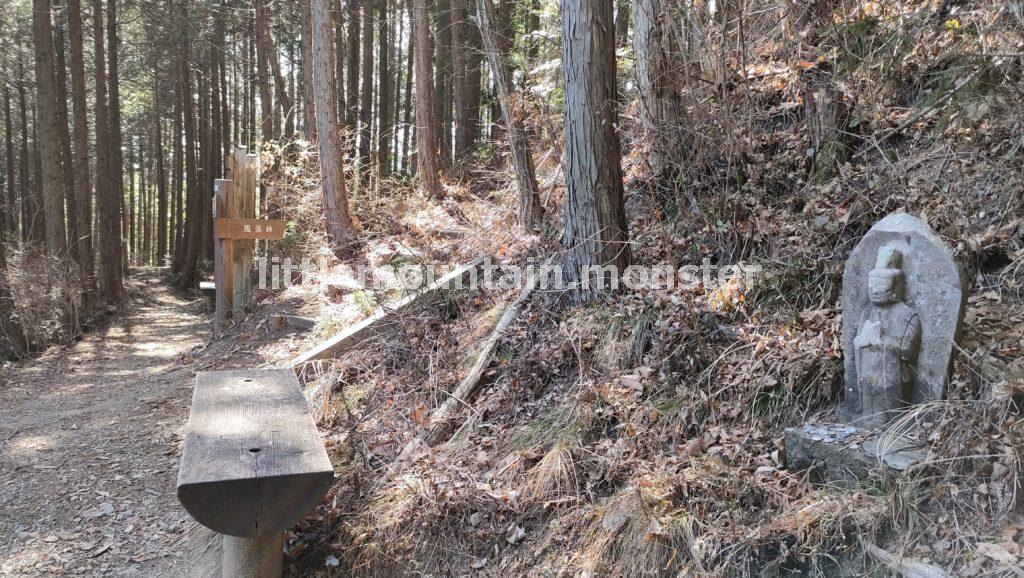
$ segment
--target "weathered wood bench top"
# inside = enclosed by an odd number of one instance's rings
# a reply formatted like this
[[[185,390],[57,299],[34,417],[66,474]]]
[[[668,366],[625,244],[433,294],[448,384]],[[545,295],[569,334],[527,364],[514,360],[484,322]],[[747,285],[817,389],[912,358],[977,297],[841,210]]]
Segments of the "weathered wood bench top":
[[[330,486],[334,472],[297,380],[291,369],[211,372],[197,373],[187,433],[181,458],[177,494],[184,508],[199,522],[218,533],[241,537],[264,535],[286,529],[318,504]]]

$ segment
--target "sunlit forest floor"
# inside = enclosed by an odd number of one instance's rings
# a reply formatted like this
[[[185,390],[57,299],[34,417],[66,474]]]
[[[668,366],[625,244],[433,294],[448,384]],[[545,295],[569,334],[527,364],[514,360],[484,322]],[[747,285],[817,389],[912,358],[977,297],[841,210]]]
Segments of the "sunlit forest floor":
[[[129,283],[131,298],[122,317],[71,346],[52,348],[39,358],[0,370],[0,457],[0,541],[6,545],[0,559],[0,574],[7,576],[106,575],[150,576],[187,576],[187,559],[177,546],[186,528],[193,524],[177,503],[174,490],[179,452],[195,366],[181,360],[209,336],[207,314],[197,302],[169,292],[158,270],[136,270]]]

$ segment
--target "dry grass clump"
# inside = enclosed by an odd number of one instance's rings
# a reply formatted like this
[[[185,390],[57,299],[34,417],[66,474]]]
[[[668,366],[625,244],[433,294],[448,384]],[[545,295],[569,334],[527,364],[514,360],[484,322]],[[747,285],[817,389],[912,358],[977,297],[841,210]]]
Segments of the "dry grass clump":
[[[587,575],[608,575],[631,576],[675,574],[680,572],[698,570],[702,567],[700,547],[694,539],[695,520],[685,513],[674,515],[667,509],[666,486],[655,485],[647,487],[627,487],[597,505],[591,514],[592,520],[577,552],[579,568]]]
[[[862,493],[846,496],[814,491],[792,499],[774,489],[773,474],[746,477],[712,462],[697,462],[672,474],[645,477],[579,511],[564,515],[585,518],[587,526],[580,539],[571,543],[571,566],[587,575],[762,575],[782,572],[822,576],[836,575],[838,559],[824,553],[851,552],[859,535],[869,535],[887,520],[885,502]],[[550,559],[539,563],[543,566],[554,562]]]
[[[573,449],[566,445],[558,443],[545,453],[542,459],[525,474],[527,478],[524,487],[526,500],[542,507],[550,507],[558,503],[570,502],[578,498],[581,491],[581,482],[577,463],[573,455]]]
[[[39,248],[26,244],[12,244],[7,247],[8,265],[6,275],[14,306],[14,317],[24,335],[26,350],[10,352],[16,357],[37,353],[52,343],[69,340],[77,335],[82,308],[80,279],[74,266],[61,267],[46,258]]]

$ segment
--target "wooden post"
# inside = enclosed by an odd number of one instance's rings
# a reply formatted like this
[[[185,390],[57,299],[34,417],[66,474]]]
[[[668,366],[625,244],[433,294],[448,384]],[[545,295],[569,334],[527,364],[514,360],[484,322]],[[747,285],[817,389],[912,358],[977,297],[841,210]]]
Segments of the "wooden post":
[[[215,249],[214,278],[216,299],[214,328],[216,333],[220,332],[227,318],[228,312],[232,310],[232,288],[233,269],[230,265],[233,261],[233,248],[234,240],[229,238],[220,238],[215,235],[214,243]],[[232,181],[225,179],[215,179],[214,184],[214,218],[230,216],[230,199],[232,188]]]
[[[228,535],[223,535],[222,578],[280,578],[283,573],[283,555],[284,535],[283,531],[266,536],[261,535],[250,537],[236,537]]]
[[[228,161],[228,168],[233,184],[230,197],[229,212],[225,217],[254,219],[256,215],[256,187],[258,179],[258,155],[248,154],[246,147],[236,147]],[[236,240],[231,265],[233,271],[232,298],[232,313],[239,316],[244,313],[252,287],[251,272],[255,241],[251,240]]]

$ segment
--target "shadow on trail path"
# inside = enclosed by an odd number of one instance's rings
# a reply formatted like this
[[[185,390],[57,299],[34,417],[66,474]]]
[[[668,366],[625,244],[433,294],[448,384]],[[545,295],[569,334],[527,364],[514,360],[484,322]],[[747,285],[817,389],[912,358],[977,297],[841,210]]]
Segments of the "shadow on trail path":
[[[0,370],[0,576],[194,576],[197,555],[205,555],[202,534],[178,504],[175,495],[176,470],[195,371],[183,361],[185,353],[209,338],[208,318],[198,303],[170,291],[155,269],[141,269],[133,273],[131,293],[137,297],[111,326],[90,334],[73,346],[52,348],[43,355]]]

